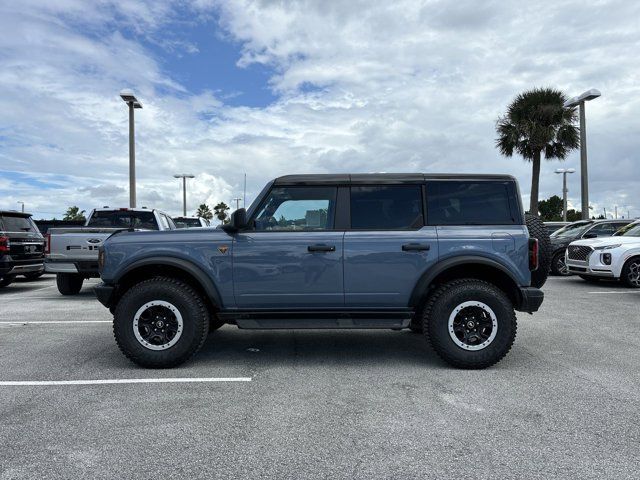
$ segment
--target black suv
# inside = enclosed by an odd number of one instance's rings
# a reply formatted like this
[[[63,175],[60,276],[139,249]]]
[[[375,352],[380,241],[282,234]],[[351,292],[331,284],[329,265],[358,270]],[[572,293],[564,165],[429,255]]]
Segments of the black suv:
[[[631,220],[585,220],[574,222],[552,233],[550,237],[552,249],[551,272],[556,275],[565,276],[571,275],[565,263],[565,251],[568,245],[575,240],[602,237],[610,237],[619,229],[629,224]]]
[[[38,278],[44,272],[44,240],[37,227],[31,218],[31,214],[12,211],[0,211],[0,288],[9,285],[17,275],[23,275],[28,279]]]

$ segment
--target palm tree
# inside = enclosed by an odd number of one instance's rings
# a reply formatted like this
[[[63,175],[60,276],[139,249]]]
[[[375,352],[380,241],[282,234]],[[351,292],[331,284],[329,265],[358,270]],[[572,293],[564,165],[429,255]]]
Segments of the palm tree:
[[[78,206],[73,206],[68,208],[62,220],[73,221],[86,221],[85,214],[84,216],[85,210],[80,210]]]
[[[511,157],[515,151],[528,161],[532,161],[532,178],[529,213],[538,216],[538,202],[541,155],[543,151],[546,160],[557,159],[564,160],[569,152],[579,147],[579,129],[575,124],[577,115],[575,109],[563,107],[567,97],[560,91],[550,88],[535,88],[518,95],[508,107],[506,115],[498,119],[496,128],[498,135],[496,145],[502,155]]]
[[[203,203],[198,208],[196,214],[196,216],[200,218],[204,218],[206,220],[211,220],[213,217],[213,212],[211,211],[209,206]]]
[[[214,206],[214,211],[215,215],[221,222],[222,224],[227,218],[227,211],[231,208],[223,202],[221,202]]]

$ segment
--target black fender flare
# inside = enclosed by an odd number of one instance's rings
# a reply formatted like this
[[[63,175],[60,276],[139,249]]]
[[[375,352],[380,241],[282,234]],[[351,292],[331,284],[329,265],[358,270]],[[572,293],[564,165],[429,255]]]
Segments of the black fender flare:
[[[214,305],[219,308],[223,306],[221,296],[213,280],[198,266],[193,262],[180,258],[160,256],[153,256],[141,259],[134,262],[129,265],[124,269],[114,278],[113,283],[117,285],[123,277],[135,269],[146,266],[168,266],[180,269],[191,275],[198,282]]]
[[[423,274],[415,285],[409,300],[409,306],[413,308],[417,308],[432,282],[438,275],[451,268],[466,264],[473,264],[486,266],[494,268],[505,274],[513,283],[514,287],[519,291],[519,283],[507,267],[495,260],[486,257],[475,255],[466,255],[453,257],[440,261],[425,272]]]

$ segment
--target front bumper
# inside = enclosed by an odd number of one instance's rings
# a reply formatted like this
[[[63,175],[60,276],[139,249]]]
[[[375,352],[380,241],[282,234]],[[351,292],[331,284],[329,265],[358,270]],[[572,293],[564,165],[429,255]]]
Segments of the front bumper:
[[[538,288],[530,287],[520,287],[520,296],[521,300],[520,305],[516,305],[516,310],[524,312],[532,313],[537,311],[542,303],[544,298],[544,292]]]
[[[605,278],[615,278],[612,265],[603,264],[601,260],[602,251],[592,251],[587,257],[586,261],[572,259],[567,256],[565,258],[565,262],[569,271],[569,273],[594,277]]]
[[[112,302],[114,298],[115,290],[115,286],[103,283],[99,283],[94,289],[97,298],[105,307],[109,308],[112,306]]]

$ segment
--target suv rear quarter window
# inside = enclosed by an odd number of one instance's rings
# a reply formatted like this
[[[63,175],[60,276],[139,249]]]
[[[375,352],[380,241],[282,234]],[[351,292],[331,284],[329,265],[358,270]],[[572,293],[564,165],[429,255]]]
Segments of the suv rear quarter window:
[[[512,192],[513,186],[512,182],[498,181],[433,181],[427,183],[428,222],[432,225],[505,225],[522,223],[522,217],[519,211],[519,205]]]
[[[421,228],[424,224],[422,193],[422,187],[419,183],[414,185],[364,186],[351,186],[350,202],[351,230],[404,230]]]

